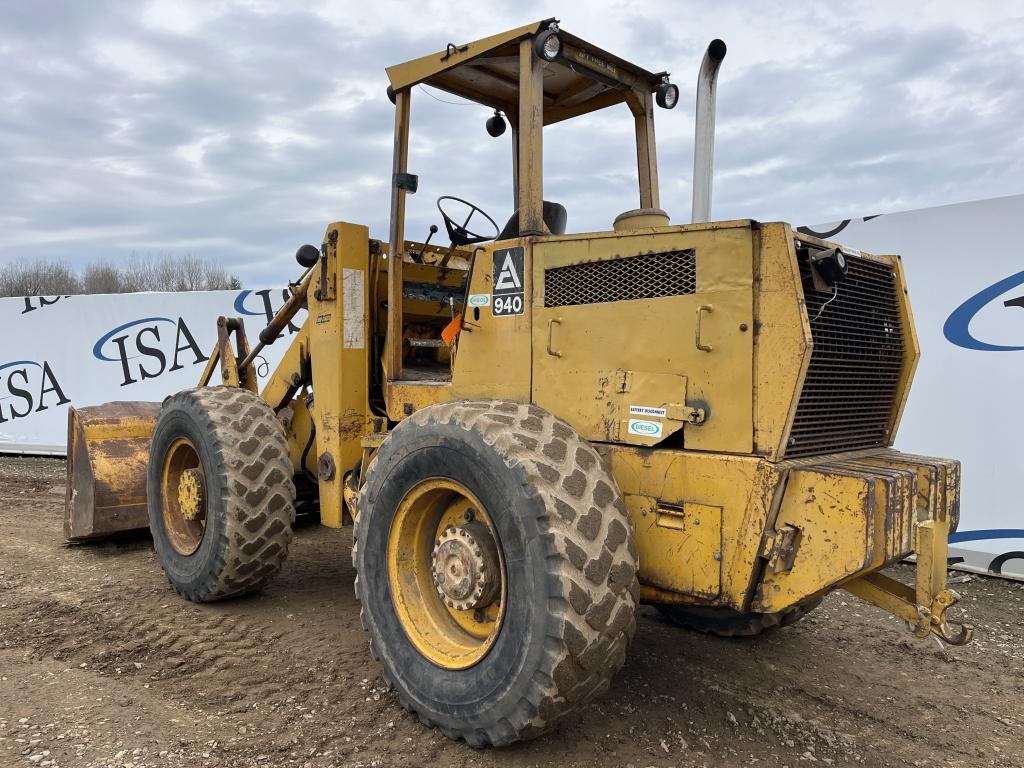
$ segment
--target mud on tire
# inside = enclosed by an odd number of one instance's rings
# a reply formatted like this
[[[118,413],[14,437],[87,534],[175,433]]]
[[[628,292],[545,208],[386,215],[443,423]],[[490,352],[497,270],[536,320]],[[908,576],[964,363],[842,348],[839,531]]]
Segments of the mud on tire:
[[[287,556],[295,516],[291,461],[284,432],[271,407],[254,393],[233,387],[206,387],[179,392],[165,401],[154,431],[147,478],[148,514],[156,552],[170,584],[179,594],[194,602],[214,601],[255,591],[267,584],[280,569]],[[206,483],[206,526],[196,552],[184,556],[170,544],[164,521],[161,482],[164,454],[177,438],[186,438],[198,453]]]
[[[776,613],[765,614],[751,613],[743,613],[727,608],[712,608],[677,605],[657,605],[658,609],[669,622],[678,626],[704,633],[725,637],[755,637],[795,623],[820,604],[821,597],[796,604]]]
[[[442,404],[423,409],[399,424],[372,462],[359,498],[353,559],[357,572],[356,593],[374,657],[381,662],[385,679],[397,690],[402,705],[429,726],[437,726],[448,738],[461,738],[472,746],[503,745],[548,731],[567,715],[606,691],[614,674],[622,667],[634,630],[638,596],[637,554],[622,497],[596,451],[568,425],[536,406],[500,401]],[[474,666],[456,671],[433,665],[414,648],[401,625],[390,600],[386,557],[391,518],[410,488],[430,477],[446,477],[464,485],[481,501],[496,529],[506,564],[508,589],[503,624],[489,652]]]

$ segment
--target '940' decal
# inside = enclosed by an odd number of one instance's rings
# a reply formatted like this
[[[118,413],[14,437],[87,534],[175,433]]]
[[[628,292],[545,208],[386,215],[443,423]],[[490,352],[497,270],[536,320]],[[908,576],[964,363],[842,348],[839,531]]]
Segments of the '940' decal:
[[[493,251],[492,289],[492,311],[494,316],[506,316],[523,314],[525,306],[523,277],[524,273],[524,247],[515,247]]]

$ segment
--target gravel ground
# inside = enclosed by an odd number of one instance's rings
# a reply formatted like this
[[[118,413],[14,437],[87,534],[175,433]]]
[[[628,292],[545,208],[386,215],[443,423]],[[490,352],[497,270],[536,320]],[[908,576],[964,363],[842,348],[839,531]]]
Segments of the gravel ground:
[[[233,766],[633,766],[883,766],[1024,766],[1024,584],[959,575],[963,615],[977,626],[977,640],[965,648],[943,648],[936,640],[916,641],[893,618],[842,593],[832,595],[804,621],[765,638],[727,642],[675,629],[644,607],[629,659],[607,696],[543,739],[499,750],[478,751],[448,741],[405,713],[383,684],[369,652],[351,586],[350,533],[309,526],[299,530],[288,562],[278,580],[261,595],[212,605],[191,605],[170,592],[146,536],[70,548],[61,543],[65,465],[62,460],[0,458],[0,766]],[[899,578],[912,576],[909,568],[892,569]]]

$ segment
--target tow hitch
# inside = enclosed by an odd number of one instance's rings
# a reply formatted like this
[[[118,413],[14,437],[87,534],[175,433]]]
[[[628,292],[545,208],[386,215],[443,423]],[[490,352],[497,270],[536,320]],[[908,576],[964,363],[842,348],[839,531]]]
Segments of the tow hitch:
[[[972,639],[974,631],[972,626],[948,621],[946,614],[949,608],[958,602],[960,596],[946,588],[946,576],[949,524],[947,520],[928,520],[919,522],[915,526],[916,575],[914,586],[907,585],[881,573],[873,572],[840,585],[848,592],[868,602],[876,605],[905,620],[914,635],[922,639],[932,634],[951,645],[964,645]]]

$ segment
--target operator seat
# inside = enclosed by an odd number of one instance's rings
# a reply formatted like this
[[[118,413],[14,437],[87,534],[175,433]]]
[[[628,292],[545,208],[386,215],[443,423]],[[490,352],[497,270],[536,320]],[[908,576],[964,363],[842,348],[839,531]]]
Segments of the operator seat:
[[[561,235],[565,233],[567,221],[567,212],[564,206],[556,202],[543,201],[543,221],[553,235]],[[496,239],[501,240],[520,237],[519,222],[519,209],[516,209]]]

